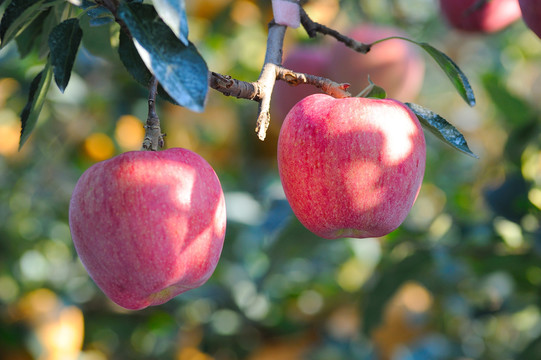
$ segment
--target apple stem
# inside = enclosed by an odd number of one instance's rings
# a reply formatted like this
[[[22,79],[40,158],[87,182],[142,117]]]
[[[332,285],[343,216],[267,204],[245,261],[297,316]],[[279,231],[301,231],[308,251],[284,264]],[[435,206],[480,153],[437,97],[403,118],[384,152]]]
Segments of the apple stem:
[[[155,76],[152,76],[149,87],[148,110],[148,115],[146,123],[144,127],[145,131],[145,135],[142,146],[142,150],[151,151],[157,151],[164,146],[164,136],[166,135],[161,133],[160,121],[158,116],[156,112],[156,107],[155,105],[158,86],[158,82]]]
[[[337,31],[319,23],[313,21],[304,10],[301,6],[300,13],[301,19],[301,23],[310,38],[315,38],[319,32],[324,35],[328,35],[343,43],[348,47],[360,53],[365,54],[369,52],[371,48],[372,44],[366,44],[362,43],[344,35]]]

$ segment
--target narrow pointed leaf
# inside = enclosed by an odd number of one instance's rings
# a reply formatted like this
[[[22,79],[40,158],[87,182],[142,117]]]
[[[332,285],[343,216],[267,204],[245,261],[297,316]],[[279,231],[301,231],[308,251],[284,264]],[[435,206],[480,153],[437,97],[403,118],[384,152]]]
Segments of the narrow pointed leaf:
[[[19,34],[37,18],[41,13],[43,11],[57,3],[63,2],[63,0],[12,0],[6,8],[0,22],[0,48],[2,48]]]
[[[158,14],[162,19],[171,29],[182,43],[187,46],[189,45],[188,38],[188,26],[185,8],[185,0],[153,0],[154,6]]]
[[[456,63],[444,53],[427,43],[419,42],[403,37],[397,36],[393,36],[376,41],[371,44],[372,46],[381,42],[392,39],[399,39],[407,41],[420,47],[428,53],[436,62],[448,77],[459,94],[465,100],[468,105],[473,106],[476,104],[475,96],[472,88],[466,76]]]
[[[452,125],[439,115],[419,105],[411,103],[405,103],[413,112],[417,117],[424,128],[430,131],[441,140],[458,150],[466,154],[475,158],[478,158],[469,148],[464,136]]]
[[[467,78],[460,68],[456,65],[454,61],[445,54],[437,49],[426,43],[416,43],[422,48],[435,60],[449,78],[460,95],[470,106],[474,106],[476,103],[475,97],[471,86]]]
[[[51,62],[53,68],[54,78],[57,85],[61,92],[63,93],[68,84],[77,53],[78,52],[82,37],[82,32],[78,18],[71,18],[61,23],[54,28],[51,33],[48,40],[49,43]]]
[[[186,46],[178,39],[172,31],[159,17],[152,6],[141,4],[128,4],[124,3],[119,6],[118,16],[124,21],[135,41],[135,45],[141,58],[170,96],[181,105],[195,111],[203,111],[208,89],[208,69],[204,60],[198,52],[193,44]]]
[[[31,84],[27,103],[24,108],[21,114],[21,123],[22,123],[20,140],[19,145],[19,150],[20,150],[30,135],[36,124],[47,94],[52,77],[52,70],[48,62],[45,67],[33,80]]]

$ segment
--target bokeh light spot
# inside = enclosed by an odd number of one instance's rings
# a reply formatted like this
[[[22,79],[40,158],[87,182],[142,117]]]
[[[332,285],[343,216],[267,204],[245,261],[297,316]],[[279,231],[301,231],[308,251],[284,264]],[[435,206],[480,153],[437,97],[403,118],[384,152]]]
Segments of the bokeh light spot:
[[[115,150],[113,142],[109,136],[103,133],[94,133],[86,138],[83,145],[85,153],[91,160],[96,161],[102,161],[107,159],[113,156]]]

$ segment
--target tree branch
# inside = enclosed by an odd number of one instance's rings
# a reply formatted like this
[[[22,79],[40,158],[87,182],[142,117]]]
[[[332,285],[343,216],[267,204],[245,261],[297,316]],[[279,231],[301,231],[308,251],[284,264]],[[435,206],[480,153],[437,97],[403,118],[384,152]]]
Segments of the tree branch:
[[[318,33],[331,36],[337,40],[343,43],[350,48],[360,53],[365,54],[369,52],[371,48],[372,44],[365,44],[343,35],[337,31],[333,29],[329,28],[310,19],[310,18],[301,6],[301,23],[306,31],[310,38],[316,37]]]
[[[142,146],[142,150],[153,151],[157,151],[164,146],[164,134],[161,133],[160,121],[156,111],[155,105],[158,85],[158,82],[155,76],[152,76],[149,87],[148,110],[148,115],[145,127],[145,135],[144,140]]]
[[[210,72],[209,86],[225,95],[257,101],[259,104],[257,121],[255,130],[260,140],[264,140],[270,121],[270,105],[271,97],[276,80],[282,80],[293,86],[306,84],[318,87],[325,93],[337,98],[352,96],[347,90],[349,84],[340,84],[326,78],[292,71],[281,66],[283,42],[286,27],[270,22],[265,58],[261,73],[256,82],[246,82],[232,78],[231,76]],[[306,13],[301,9],[306,22],[315,29],[329,29],[322,31],[334,32],[342,37],[339,33],[311,21]],[[362,49],[367,49],[367,45],[361,44]],[[351,43],[355,41],[350,39]]]

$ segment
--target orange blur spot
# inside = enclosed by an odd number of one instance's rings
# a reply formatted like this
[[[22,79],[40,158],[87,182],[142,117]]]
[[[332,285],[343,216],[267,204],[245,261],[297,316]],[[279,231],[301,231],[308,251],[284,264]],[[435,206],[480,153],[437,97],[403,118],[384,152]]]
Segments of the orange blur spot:
[[[115,130],[115,139],[123,151],[140,150],[144,137],[144,130],[143,123],[136,117],[132,115],[125,115],[121,116],[117,122]]]
[[[107,135],[103,133],[93,133],[85,139],[83,146],[85,154],[93,161],[102,161],[112,157],[114,155],[115,149],[114,144],[111,138]]]

